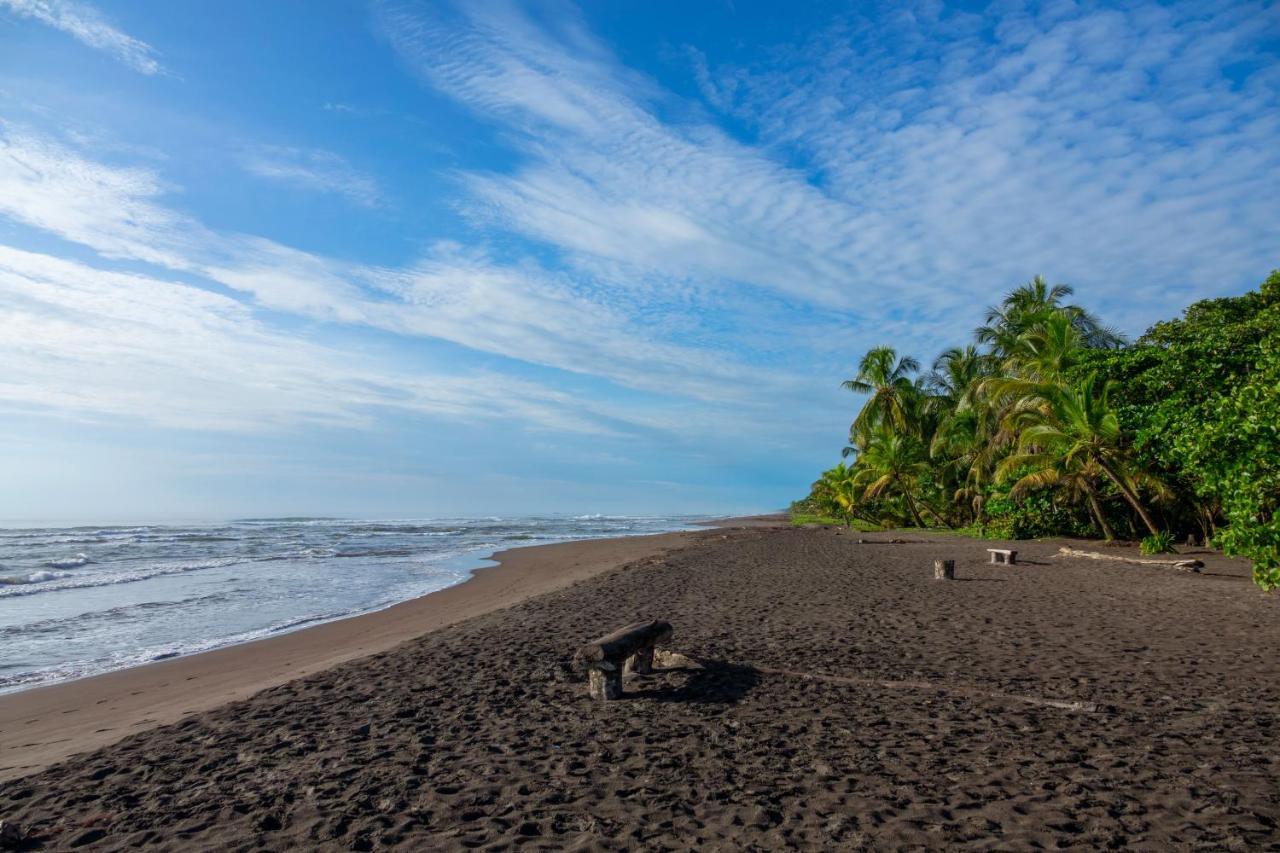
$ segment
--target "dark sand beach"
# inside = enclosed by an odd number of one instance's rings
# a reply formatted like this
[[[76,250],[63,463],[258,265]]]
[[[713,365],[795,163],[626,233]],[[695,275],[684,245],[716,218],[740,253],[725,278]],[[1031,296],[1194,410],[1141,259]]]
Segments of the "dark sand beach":
[[[1023,563],[1005,568],[986,563],[988,543],[939,535],[854,533],[744,526],[629,543],[612,565],[598,550],[566,575],[554,569],[565,557],[543,548],[544,581],[492,592],[486,606],[465,603],[486,575],[454,589],[452,605],[418,627],[432,632],[396,645],[389,631],[357,653],[316,629],[289,636],[330,645],[326,666],[229,704],[167,704],[165,723],[0,786],[0,818],[18,820],[44,848],[212,850],[371,849],[759,849],[1119,847],[1280,849],[1280,755],[1275,742],[1280,704],[1280,600],[1252,587],[1245,563],[1206,553],[1204,573],[1055,557],[1060,542],[1017,542]],[[596,704],[566,664],[581,642],[632,620],[666,618],[676,627],[671,648],[704,663],[633,679],[623,700]],[[933,558],[955,559],[957,581],[933,581]],[[9,714],[2,725],[7,765],[20,764]],[[251,673],[273,654],[232,649]],[[66,753],[100,744],[90,739],[58,747]],[[138,678],[162,665],[102,678]],[[371,632],[390,611],[365,617]],[[201,656],[165,663],[192,667]]]

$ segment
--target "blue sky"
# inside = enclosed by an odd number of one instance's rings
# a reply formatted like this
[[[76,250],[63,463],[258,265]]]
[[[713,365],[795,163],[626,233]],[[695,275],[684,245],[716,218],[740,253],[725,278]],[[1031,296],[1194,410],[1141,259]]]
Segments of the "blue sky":
[[[0,517],[101,520],[290,513],[399,516],[536,512],[734,512],[782,507],[836,458],[858,399],[838,388],[865,349],[886,342],[926,360],[964,338],[999,294],[1037,273],[1075,285],[1078,299],[1132,335],[1199,298],[1244,292],[1280,262],[1280,13],[1272,3],[814,4],[744,3],[237,2],[211,4],[0,0],[0,413]]]

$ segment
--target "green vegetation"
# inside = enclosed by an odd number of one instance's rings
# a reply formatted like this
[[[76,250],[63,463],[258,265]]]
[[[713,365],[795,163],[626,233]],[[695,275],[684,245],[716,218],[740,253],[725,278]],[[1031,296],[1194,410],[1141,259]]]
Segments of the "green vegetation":
[[[1155,555],[1175,552],[1172,534],[1166,530],[1144,537],[1140,543],[1140,552],[1145,555]]]
[[[1189,533],[1253,561],[1255,581],[1265,590],[1280,587],[1280,272],[1273,272],[1256,292],[1195,303],[1178,319],[1157,324],[1133,344],[1126,342],[1086,309],[1068,302],[1073,289],[1036,277],[989,310],[971,345],[945,350],[923,375],[918,361],[884,346],[868,351],[844,387],[868,397],[851,426],[843,461],[824,473],[794,510],[844,524],[964,528],[1004,539],[1064,535],[1143,538],[1143,552],[1163,553]]]

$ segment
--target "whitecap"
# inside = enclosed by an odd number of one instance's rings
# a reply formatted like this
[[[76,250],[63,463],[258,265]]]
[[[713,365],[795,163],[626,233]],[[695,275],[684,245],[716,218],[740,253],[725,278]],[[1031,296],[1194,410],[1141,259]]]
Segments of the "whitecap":
[[[70,576],[72,573],[41,570],[24,575],[19,575],[4,577],[0,577],[0,584],[9,585],[34,584],[56,580]]]
[[[80,553],[76,557],[59,560],[48,561],[44,565],[54,569],[62,569],[77,568],[85,565],[91,562],[90,558],[85,553]]]

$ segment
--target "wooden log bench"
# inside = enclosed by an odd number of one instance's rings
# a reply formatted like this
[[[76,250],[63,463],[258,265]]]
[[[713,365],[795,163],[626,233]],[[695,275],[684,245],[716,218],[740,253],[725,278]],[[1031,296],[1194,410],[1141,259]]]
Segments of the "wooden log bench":
[[[587,672],[591,698],[606,700],[620,698],[623,692],[623,674],[628,661],[634,673],[646,674],[652,671],[655,645],[668,641],[672,635],[672,627],[668,622],[655,620],[628,625],[585,645],[577,651],[574,657],[574,666]]]
[[[1009,549],[999,549],[989,548],[988,551],[991,555],[990,562],[993,564],[1003,564],[1012,565],[1016,564],[1017,551]]]

